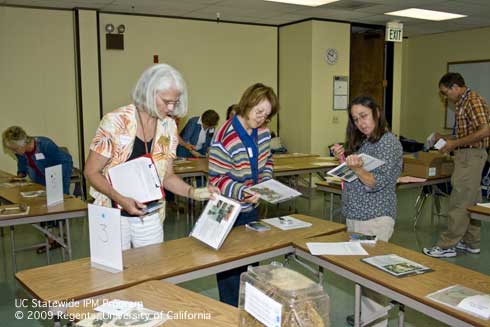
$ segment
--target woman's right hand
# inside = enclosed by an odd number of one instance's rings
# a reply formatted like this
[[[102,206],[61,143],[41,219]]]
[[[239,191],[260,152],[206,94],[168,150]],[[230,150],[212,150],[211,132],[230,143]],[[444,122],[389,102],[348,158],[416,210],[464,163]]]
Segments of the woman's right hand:
[[[334,154],[335,157],[340,161],[344,159],[345,158],[344,153],[345,152],[344,147],[340,144],[334,144],[330,149]]]
[[[253,195],[251,194],[245,193],[244,198],[243,197],[242,202],[253,204],[255,204],[259,201],[259,197],[260,198],[258,194]]]
[[[118,202],[127,213],[131,215],[141,216],[145,215],[145,212],[140,209],[145,209],[146,205],[131,198],[127,197],[124,197]]]

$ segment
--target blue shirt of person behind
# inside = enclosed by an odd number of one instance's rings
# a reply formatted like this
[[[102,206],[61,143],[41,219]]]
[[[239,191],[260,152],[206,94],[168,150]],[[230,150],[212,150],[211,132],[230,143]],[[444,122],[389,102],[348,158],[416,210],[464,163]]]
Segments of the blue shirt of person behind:
[[[34,165],[38,168],[39,172],[28,164],[28,155],[26,154],[21,155],[15,154],[17,158],[17,173],[19,174],[28,175],[30,179],[34,182],[42,185],[46,185],[45,175],[45,168],[62,164],[63,186],[63,191],[65,194],[69,194],[69,189],[73,165],[71,155],[57,146],[52,140],[46,137],[39,137],[34,137],[35,143],[35,149],[32,158]]]
[[[181,132],[180,135],[183,141],[195,147],[195,151],[199,153],[202,156],[206,156],[212,139],[214,134],[214,131],[219,119],[219,115],[213,110],[208,110],[200,117],[198,116],[190,118]],[[177,156],[180,157],[190,158],[194,157],[190,150],[180,144],[177,149]],[[201,132],[205,133],[205,138],[200,140],[199,140]]]

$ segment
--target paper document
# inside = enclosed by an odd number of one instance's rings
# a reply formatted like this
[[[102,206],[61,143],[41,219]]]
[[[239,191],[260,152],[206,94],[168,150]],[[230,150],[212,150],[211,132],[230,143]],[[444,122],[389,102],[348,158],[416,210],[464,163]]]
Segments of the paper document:
[[[375,267],[389,273],[394,276],[398,277],[402,277],[417,274],[421,274],[426,272],[433,271],[429,268],[421,265],[417,263],[404,258],[393,254],[383,255],[366,258],[361,260]]]
[[[91,314],[88,318],[80,321],[73,326],[77,327],[91,327],[95,326],[100,327],[134,326],[143,327],[153,327],[160,326],[168,320],[168,313],[154,311],[143,307],[144,308],[134,308],[128,311],[123,316],[115,316],[100,312],[95,314]]]
[[[123,260],[122,251],[120,213],[120,209],[111,208],[88,204],[90,254],[91,266],[95,268],[104,270],[115,273],[123,271]]]
[[[195,238],[215,249],[219,249],[228,235],[241,209],[240,203],[217,194],[214,199],[210,199],[191,232],[190,235]]]
[[[120,316],[127,313],[129,311],[136,308],[143,308],[143,302],[137,302],[127,301],[115,299],[111,301],[104,303],[93,310],[115,316]]]
[[[440,138],[442,139],[440,139],[434,144],[434,148],[438,150],[439,150],[444,147],[447,143],[444,139]]]
[[[359,177],[345,164],[347,163],[343,163],[335,168],[327,172],[331,176],[337,177],[342,179],[348,182],[351,182],[357,179]],[[363,153],[359,154],[359,156],[363,162],[363,168],[367,171],[371,171],[381,166],[386,162],[383,161]]]
[[[24,204],[10,204],[12,205],[8,205],[0,206],[0,217],[19,216],[23,215],[27,215],[29,212],[30,208],[28,205]]]
[[[244,307],[245,311],[251,315],[265,326],[270,327],[277,327],[281,326],[282,310],[283,305],[273,299],[263,292],[252,285],[246,281],[245,286],[245,294]]]
[[[424,150],[427,151],[432,147],[434,146],[435,142],[435,132],[433,132],[427,137],[425,142],[424,145]]]
[[[46,196],[46,192],[43,190],[38,190],[36,191],[30,191],[20,192],[21,196],[27,198],[41,196]]]
[[[63,188],[63,184],[62,165],[61,164],[45,168],[46,193],[47,206],[49,206],[61,203],[64,201]]]
[[[478,206],[485,207],[486,208],[490,208],[490,203],[477,203]]]
[[[465,311],[466,313],[474,315],[480,318],[486,319],[490,319],[490,295],[481,292],[461,285],[454,285],[427,295],[427,298],[439,303],[446,305],[455,309]]]
[[[311,242],[306,244],[312,255],[368,255],[368,251],[367,253],[359,242],[333,242],[329,243],[325,242]]]
[[[258,194],[260,198],[266,201],[274,204],[286,201],[297,197],[303,195],[296,190],[289,187],[273,179],[270,179],[266,181],[255,185],[244,191],[252,194]]]
[[[262,219],[262,221],[273,226],[282,230],[290,230],[294,229],[307,228],[312,226],[312,224],[290,216],[284,216],[282,217],[270,218],[266,219]]]
[[[111,183],[115,190],[123,195],[144,203],[156,200],[162,199],[163,197],[161,186],[156,167],[151,158],[146,156],[143,156],[138,158],[131,160],[111,168],[108,171]]]

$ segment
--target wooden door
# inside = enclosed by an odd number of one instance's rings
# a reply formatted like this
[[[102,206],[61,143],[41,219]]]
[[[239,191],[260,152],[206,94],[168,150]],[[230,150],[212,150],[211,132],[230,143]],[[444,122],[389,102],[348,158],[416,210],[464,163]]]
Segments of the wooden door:
[[[384,109],[384,98],[386,83],[384,80],[385,47],[384,34],[384,30],[374,30],[370,29],[351,33],[350,77],[350,100],[360,95],[368,95],[374,98],[379,105]]]

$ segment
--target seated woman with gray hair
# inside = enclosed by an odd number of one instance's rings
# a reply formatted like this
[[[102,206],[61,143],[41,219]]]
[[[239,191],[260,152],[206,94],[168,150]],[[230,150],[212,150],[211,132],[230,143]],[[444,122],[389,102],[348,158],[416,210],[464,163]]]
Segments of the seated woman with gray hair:
[[[33,182],[46,186],[45,173],[45,168],[62,164],[63,188],[63,192],[68,195],[73,165],[71,155],[59,147],[49,138],[40,136],[29,136],[24,129],[18,126],[12,126],[3,131],[2,138],[4,149],[14,155],[17,160],[17,174],[20,178],[28,176]]]
[[[132,103],[117,109],[105,115],[100,123],[90,147],[90,152],[86,162],[84,173],[91,185],[90,194],[94,197],[96,205],[114,207],[117,203],[122,207],[121,228],[123,249],[148,245],[163,242],[163,221],[165,217],[165,206],[154,214],[144,215],[145,204],[120,194],[112,187],[107,175],[108,169],[146,154],[151,154],[155,163],[163,187],[176,194],[198,200],[208,199],[212,192],[220,192],[214,187],[194,189],[173,172],[173,160],[176,156],[176,150],[178,143],[178,131],[174,119],[170,116],[183,117],[187,112],[187,90],[185,81],[177,69],[165,64],[156,64],[145,70],[139,79],[132,94]]]

